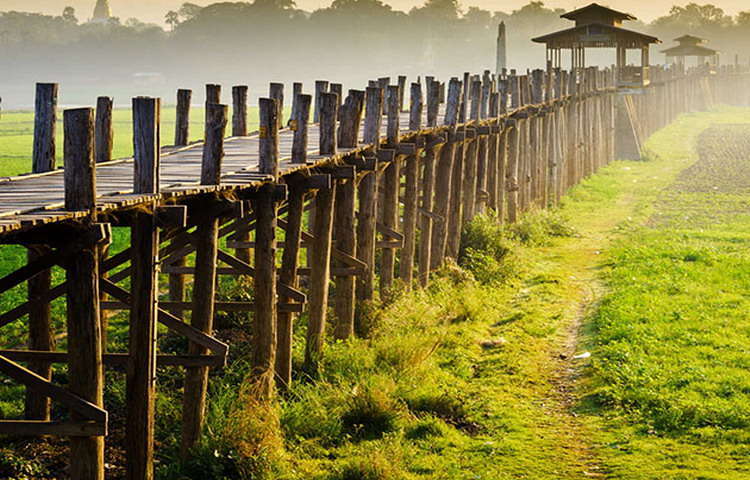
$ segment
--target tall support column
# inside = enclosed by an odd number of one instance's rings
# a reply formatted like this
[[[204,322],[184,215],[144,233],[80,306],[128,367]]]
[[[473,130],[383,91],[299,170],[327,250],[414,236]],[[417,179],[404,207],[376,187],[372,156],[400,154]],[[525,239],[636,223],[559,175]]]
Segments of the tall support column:
[[[99,274],[99,247],[95,245],[86,245],[66,263],[69,388],[72,393],[99,407],[103,407],[103,370],[100,313]],[[90,212],[89,226],[96,221],[96,189],[94,147],[94,112],[90,107],[64,111],[65,210]],[[104,480],[104,437],[92,437],[70,437],[70,477],[79,480]],[[71,415],[73,420],[83,420],[73,411]]]
[[[127,479],[132,480],[152,480],[154,473],[154,425],[156,385],[156,335],[158,287],[157,275],[158,267],[159,232],[153,212],[138,211],[134,216],[131,228],[131,303],[129,333],[129,351],[126,380],[126,449]],[[135,172],[134,179],[134,193],[153,194],[158,192],[160,139],[159,134],[160,102],[157,98],[133,98],[133,133]],[[152,210],[157,205],[153,201],[149,206]]]
[[[433,231],[435,224],[433,211],[436,170],[436,165],[439,158],[437,146],[426,150],[423,160],[422,201],[421,205],[422,213],[420,231],[419,264],[419,272],[420,282],[422,286],[428,285],[432,254],[431,250]],[[437,112],[439,105],[439,86],[437,82],[428,82],[427,87],[427,127],[435,127],[437,123]]]
[[[55,138],[57,111],[58,84],[36,84],[34,141],[32,173],[41,173],[55,169],[56,142]],[[50,351],[55,349],[55,340],[52,328],[50,303],[40,300],[51,288],[51,270],[45,270],[28,281],[27,292],[31,308],[29,312],[29,338],[28,345],[31,350]],[[27,390],[25,398],[25,419],[36,420],[46,421],[50,419],[51,407],[49,398]],[[50,381],[52,374],[52,364],[45,362],[30,362],[29,369]],[[28,262],[30,263],[50,252],[49,246],[41,245],[30,247],[28,254]]]
[[[397,155],[392,162],[386,169],[383,176],[383,206],[382,210],[384,227],[393,231],[398,231],[399,209],[399,198],[401,178],[401,158]],[[399,118],[400,110],[398,102],[398,86],[388,86],[387,91],[386,107],[387,119],[387,134],[386,143],[389,148],[396,148],[399,142]],[[391,247],[385,247],[381,251],[380,280],[381,294],[386,293],[393,285],[395,270],[396,249]]]
[[[399,266],[399,276],[407,288],[411,288],[413,280],[413,271],[416,247],[417,212],[418,208],[418,195],[419,159],[420,155],[418,154],[407,158],[405,166],[405,178],[406,182],[404,196],[403,223],[404,244],[401,254]],[[423,108],[421,84],[415,83],[411,85],[411,96],[409,130],[418,132],[421,128],[421,120]]]
[[[199,220],[195,234],[195,246],[196,250],[194,283],[193,288],[191,326],[210,335],[213,329],[216,287],[216,269],[218,246],[219,219],[214,216],[204,216]],[[182,457],[187,458],[200,436],[204,421],[208,380],[208,367],[188,367],[186,372],[183,397],[183,418],[181,448]],[[227,122],[228,110],[227,106],[208,102],[206,109],[205,141],[203,155],[201,178],[201,185],[216,185],[220,183],[221,167],[224,152],[223,141]],[[189,354],[194,355],[207,354],[207,348],[191,342],[188,349]]]

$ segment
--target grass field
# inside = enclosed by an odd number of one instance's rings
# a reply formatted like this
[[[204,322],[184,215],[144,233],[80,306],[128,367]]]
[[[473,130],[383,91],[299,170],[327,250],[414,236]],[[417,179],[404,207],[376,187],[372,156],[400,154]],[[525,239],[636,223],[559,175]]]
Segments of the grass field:
[[[2,113],[0,117],[0,176],[10,176],[30,172],[31,164],[34,124],[34,112],[11,111]],[[113,114],[113,123],[114,139],[113,158],[120,158],[132,156],[132,117],[130,109],[116,109]],[[174,106],[165,106],[162,110],[161,130],[162,134],[162,145],[173,145],[176,112]],[[204,109],[195,107],[191,109],[190,141],[198,140],[203,138]],[[62,112],[59,112],[56,132],[57,140],[57,148],[58,166],[62,165],[63,148],[62,137],[63,128],[62,123]],[[250,130],[257,128],[257,108],[250,108],[248,118]],[[226,132],[231,133],[231,124]]]
[[[371,317],[368,338],[327,344],[320,378],[298,377],[292,389],[270,405],[257,404],[243,388],[252,330],[251,318],[239,315],[218,317],[219,337],[232,341],[231,365],[212,374],[205,440],[186,463],[176,461],[181,381],[180,371],[160,369],[157,424],[158,478],[325,480],[496,480],[500,479],[575,480],[597,478],[632,480],[741,480],[750,478],[750,320],[747,316],[750,286],[750,168],[728,148],[739,137],[715,125],[747,122],[749,110],[725,109],[685,116],[648,140],[649,161],[616,161],[574,189],[558,210],[528,213],[517,226],[499,228],[491,219],[479,218],[466,230],[460,265],[444,269],[428,289],[396,295]],[[51,478],[59,466],[64,440],[39,444],[11,440],[0,443],[0,476],[19,473],[7,466],[13,460],[42,478]],[[121,372],[109,372],[106,399],[114,420],[107,455],[111,478],[121,478],[123,390]],[[18,414],[20,389],[4,384],[0,388],[0,409]],[[297,321],[295,363],[301,363],[305,317]],[[160,336],[160,350],[172,352],[184,346],[172,336]],[[699,159],[696,147],[699,139],[719,154]],[[237,287],[224,283],[222,296],[237,295]],[[115,336],[123,340],[124,322]]]

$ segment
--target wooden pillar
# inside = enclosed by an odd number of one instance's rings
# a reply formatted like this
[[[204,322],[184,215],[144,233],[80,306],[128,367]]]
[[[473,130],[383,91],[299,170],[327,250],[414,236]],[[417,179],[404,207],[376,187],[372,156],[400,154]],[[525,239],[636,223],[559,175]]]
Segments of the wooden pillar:
[[[315,82],[315,91],[313,123],[319,123],[320,105],[321,96],[323,93],[327,93],[329,86],[329,82],[327,81],[319,80]]]
[[[271,83],[269,87],[269,98],[275,100],[277,108],[278,128],[281,129],[284,125],[283,120],[284,98],[284,83]]]
[[[435,174],[435,208],[436,220],[433,224],[430,265],[433,270],[442,266],[446,255],[446,249],[449,232],[449,226],[448,219],[459,213],[454,210],[453,195],[460,190],[460,181],[457,185],[452,180],[455,172],[454,163],[454,156],[457,156],[455,139],[462,84],[458,79],[450,79],[444,123],[448,128],[449,139],[447,144],[441,148],[439,162]],[[457,207],[460,212],[460,202]]]
[[[486,178],[487,204],[488,208],[497,214],[498,212],[498,182],[497,177],[499,168],[497,163],[498,157],[498,134],[490,132],[487,138],[486,169]],[[497,129],[498,105],[498,92],[491,92],[489,98],[489,118],[491,119],[490,126]]]
[[[68,261],[66,267],[67,307],[68,359],[69,390],[82,399],[103,408],[103,370],[100,313],[99,274],[99,253],[97,245],[86,245]],[[94,149],[94,110],[89,108],[83,108],[64,111],[65,209],[71,211],[88,211],[92,217],[84,221],[90,225],[96,221],[95,215],[96,187]],[[70,477],[79,480],[104,480],[104,437],[77,437],[70,437]],[[78,414],[71,412],[72,420],[81,420]]]
[[[126,451],[127,479],[132,480],[152,479],[154,475],[154,423],[155,405],[158,280],[159,232],[153,212],[140,211],[135,213],[131,227],[131,302],[129,332],[129,351],[126,380]],[[134,175],[134,194],[153,194],[158,192],[159,172],[159,136],[160,102],[157,98],[133,98],[133,134],[135,170]],[[155,201],[148,206],[152,209],[157,205]]]
[[[272,194],[272,185],[261,188],[252,204],[256,219],[256,239],[254,253],[254,288],[255,294],[253,354],[251,360],[251,381],[254,385],[254,391],[260,400],[268,400],[273,396],[274,376],[276,362],[277,330],[276,244],[277,204]],[[260,136],[259,153],[259,171],[277,178],[278,174],[279,150],[279,110],[277,100],[270,98],[260,98],[259,103]]]
[[[356,179],[343,180],[336,189],[334,235],[336,249],[353,257],[356,256],[357,247],[355,222],[356,212],[357,184]],[[336,287],[334,308],[336,319],[334,334],[336,339],[346,339],[354,335],[355,327],[356,276],[346,274],[337,276],[335,280]],[[365,99],[365,92],[351,89],[342,110],[338,141],[341,148],[356,148],[358,144],[358,136]],[[336,260],[334,265],[340,269],[348,266],[343,262]]]
[[[55,166],[56,145],[55,140],[58,84],[37,84],[36,91],[32,173],[41,173],[53,170]],[[29,338],[28,345],[31,350],[50,351],[55,349],[55,339],[52,329],[50,303],[39,299],[46,295],[51,286],[51,270],[45,270],[28,281],[27,294],[30,305],[29,318]],[[50,419],[51,407],[49,398],[27,390],[25,398],[25,419],[30,420],[39,420],[46,421]],[[50,381],[52,373],[52,364],[45,362],[29,362],[29,369]],[[50,252],[50,248],[45,245],[37,245],[29,248],[27,262],[31,263]]]
[[[508,215],[508,223],[515,223],[518,219],[519,208],[518,203],[519,177],[519,167],[518,163],[519,157],[519,140],[520,134],[517,121],[513,119],[508,121],[509,129],[507,135],[507,157],[506,184]]]
[[[406,182],[404,195],[403,226],[404,243],[401,253],[399,267],[399,276],[407,288],[411,288],[413,280],[413,271],[416,246],[416,237],[418,202],[419,155],[413,155],[406,158],[405,171],[405,178]],[[413,83],[411,89],[409,131],[420,131],[423,106],[421,84]]]
[[[374,295],[375,236],[376,228],[377,202],[377,183],[378,175],[376,170],[363,177],[360,182],[358,191],[359,207],[357,227],[357,258],[367,264],[368,271],[358,277],[357,288],[357,302],[369,301],[373,299]],[[378,86],[366,88],[366,114],[364,128],[364,140],[366,144],[371,144],[376,151],[380,142],[381,114],[383,99],[382,91]]]
[[[213,329],[216,288],[216,272],[219,220],[215,216],[205,215],[199,220],[195,234],[195,271],[193,287],[191,326],[210,335]],[[183,399],[181,454],[186,459],[199,438],[204,421],[208,380],[208,367],[188,367],[186,372]],[[228,108],[224,105],[209,103],[206,108],[205,142],[204,146],[201,173],[201,185],[217,185],[220,181],[223,153],[223,141],[227,122]],[[192,355],[199,355],[207,353],[206,348],[191,341],[187,352]]]
[[[300,187],[299,184],[291,183],[289,187],[286,224],[282,262],[279,277],[280,284],[298,288],[298,261],[301,244],[301,237],[304,208],[305,189]],[[277,338],[276,371],[277,385],[283,388],[287,388],[291,385],[292,375],[292,349],[294,313],[279,311],[277,315]],[[309,101],[307,105],[309,111]]]
[[[177,93],[176,120],[175,131],[175,137],[174,142],[175,146],[184,146],[189,144],[189,119],[192,94],[192,90],[180,89]]]
[[[333,223],[336,193],[336,184],[334,181],[329,188],[322,188],[318,190],[314,207],[315,221],[312,228],[313,234],[312,248],[310,254],[309,310],[304,365],[305,371],[312,375],[317,374],[320,357],[323,348],[329,289]],[[337,149],[336,126],[338,111],[338,95],[334,93],[321,93],[319,106],[320,140],[320,155],[334,155]]]
[[[401,160],[397,154],[392,163],[388,165],[384,173],[383,184],[384,189],[383,196],[383,223],[386,228],[394,231],[398,231],[399,215],[399,196],[401,180]],[[400,110],[398,102],[398,86],[387,86],[387,135],[386,140],[388,148],[396,148],[399,142],[399,120]],[[386,247],[381,250],[380,280],[381,295],[385,293],[393,286],[395,270],[396,248]]]
[[[248,132],[247,121],[247,110],[248,90],[248,86],[234,86],[232,89],[233,103],[232,126],[232,136],[236,137],[241,136],[247,136]]]
[[[463,224],[469,223],[475,215],[476,203],[478,156],[478,137],[471,140],[467,140],[466,144],[464,159],[463,194]],[[470,98],[471,104],[470,119],[475,125],[479,122],[481,99],[481,81],[472,81],[470,87]],[[457,250],[452,252],[452,256],[457,256]]]
[[[330,267],[332,243],[333,215],[335,206],[336,184],[334,181],[329,188],[319,189],[314,206],[315,212],[315,221],[312,232],[313,236],[310,268],[309,299],[308,321],[304,363],[303,368],[310,375],[317,375],[321,353],[323,348],[330,279]],[[325,110],[321,108],[321,120],[323,121],[326,115]]]
[[[312,96],[303,94],[298,94],[295,96],[293,109],[294,113],[289,127],[293,130],[292,163],[299,164],[304,164],[307,159],[308,133],[308,129],[310,110],[312,102]]]
[[[96,158],[97,163],[112,161],[113,137],[112,121],[113,105],[113,99],[110,97],[98,97],[97,101],[95,134]]]
[[[429,276],[432,255],[431,248],[433,233],[433,197],[435,186],[435,175],[440,147],[436,146],[431,148],[427,148],[422,162],[423,166],[422,185],[422,201],[421,205],[422,213],[420,229],[419,264],[419,274],[420,282],[423,287],[429,283]],[[439,84],[435,82],[427,82],[427,126],[433,128],[437,126],[437,111],[440,103],[439,90]]]
[[[457,258],[460,246],[460,239],[463,226],[464,211],[463,198],[463,185],[468,143],[466,126],[452,128],[454,136],[460,136],[460,140],[454,142],[444,147],[441,153],[441,171],[444,165],[452,165],[450,177],[450,185],[447,190],[443,190],[441,186],[436,187],[438,191],[449,191],[447,198],[449,202],[446,212],[451,212],[445,218],[447,225],[445,245],[439,250],[439,258],[433,259],[441,265],[446,257]],[[457,104],[457,119],[455,124],[465,124],[467,117],[469,75],[467,71],[464,75],[463,83],[457,80],[459,92],[456,100]],[[436,247],[433,243],[433,253]],[[461,90],[463,85],[463,94]]]

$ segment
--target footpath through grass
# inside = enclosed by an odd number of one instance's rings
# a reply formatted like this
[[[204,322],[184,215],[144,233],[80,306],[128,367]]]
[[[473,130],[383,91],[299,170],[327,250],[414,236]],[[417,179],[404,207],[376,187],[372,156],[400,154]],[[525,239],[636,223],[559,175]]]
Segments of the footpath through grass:
[[[446,267],[427,289],[394,296],[362,327],[367,338],[327,344],[320,376],[314,380],[300,375],[292,388],[271,405],[258,404],[243,387],[253,323],[241,315],[217,319],[220,337],[232,340],[231,366],[212,373],[205,441],[184,464],[176,460],[181,373],[160,370],[157,424],[158,478],[326,480],[497,479],[579,480],[583,478],[644,479],[748,479],[750,399],[750,320],[745,316],[750,268],[748,189],[725,192],[690,183],[698,156],[693,149],[699,134],[714,124],[747,122],[748,110],[727,109],[685,116],[651,139],[649,162],[615,162],[573,190],[559,210],[527,214],[518,225],[500,229],[490,218],[480,217],[466,230],[460,266]],[[23,442],[0,445],[0,453],[43,478],[53,478],[54,462]],[[107,398],[117,426],[124,406],[120,373],[108,375]],[[295,362],[301,362],[305,320],[297,321]],[[108,460],[116,465],[119,433],[117,428],[108,442]],[[162,352],[176,348],[173,337],[159,338]],[[11,469],[11,460],[0,464],[0,476]],[[122,471],[116,466],[109,473],[117,479]]]

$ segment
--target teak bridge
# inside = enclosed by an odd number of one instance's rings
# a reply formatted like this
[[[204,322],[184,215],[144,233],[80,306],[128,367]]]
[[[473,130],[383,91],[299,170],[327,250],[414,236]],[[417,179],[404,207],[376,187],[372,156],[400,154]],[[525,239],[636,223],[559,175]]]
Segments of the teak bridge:
[[[27,318],[28,350],[0,350],[0,371],[26,387],[26,420],[0,420],[0,435],[70,436],[70,477],[76,479],[103,479],[108,415],[103,399],[103,367],[122,366],[126,373],[126,452],[128,479],[152,479],[154,412],[157,366],[185,368],[181,448],[185,455],[200,437],[204,416],[209,369],[224,366],[230,346],[212,336],[216,311],[252,312],[254,343],[250,376],[259,397],[271,397],[275,384],[282,388],[292,380],[292,326],[298,313],[308,314],[304,369],[314,375],[323,348],[330,302],[333,334],[339,340],[355,335],[359,308],[399,283],[409,289],[428,284],[431,273],[459,254],[462,226],[480,212],[494,211],[499,222],[514,222],[526,210],[556,205],[567,190],[616,158],[638,155],[644,139],[682,113],[710,108],[714,103],[750,104],[748,70],[733,65],[716,71],[651,68],[651,84],[639,91],[618,91],[616,70],[578,69],[572,73],[558,69],[462,76],[443,83],[429,76],[407,86],[407,78],[372,80],[366,90],[349,90],[345,98],[340,84],[316,81],[314,95],[302,94],[302,84],[294,84],[291,119],[282,119],[285,86],[272,83],[269,97],[260,99],[260,131],[247,133],[247,87],[234,87],[230,137],[224,138],[230,119],[217,85],[207,85],[204,142],[187,144],[191,91],[178,91],[175,146],[160,148],[160,99],[141,97],[133,99],[134,159],[112,160],[112,99],[100,97],[96,108],[64,110],[64,169],[55,169],[56,84],[38,84],[32,174],[0,180],[0,243],[26,246],[29,256],[24,266],[0,279],[0,293],[27,283],[29,300],[0,315],[0,327]],[[128,352],[106,352],[107,310],[130,311]],[[217,301],[217,275],[251,278],[253,302]],[[66,299],[67,352],[56,350],[49,303],[60,296]],[[157,324],[189,339],[189,350],[178,356],[157,352]],[[123,251],[108,253],[113,226],[129,228],[130,244]],[[52,364],[68,364],[66,387],[51,382]],[[68,419],[50,419],[50,401],[60,402],[71,410]],[[51,267],[63,267],[65,281],[53,286]]]

